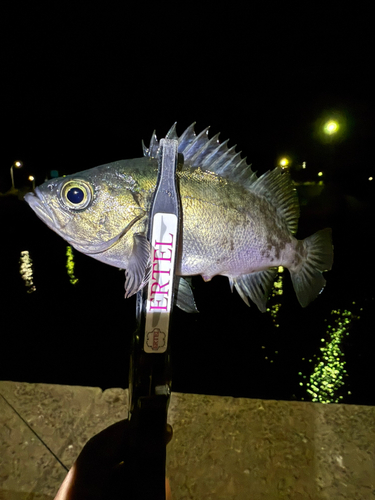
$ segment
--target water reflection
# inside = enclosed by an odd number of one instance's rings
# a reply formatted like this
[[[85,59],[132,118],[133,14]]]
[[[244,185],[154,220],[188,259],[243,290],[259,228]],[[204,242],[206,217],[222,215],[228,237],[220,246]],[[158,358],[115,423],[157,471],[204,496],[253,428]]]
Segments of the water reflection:
[[[33,272],[32,259],[30,258],[29,251],[25,251],[21,251],[21,254],[19,262],[20,264],[20,273],[22,278],[25,282],[25,286],[27,287],[27,293],[32,293],[37,290],[33,282]]]
[[[312,374],[310,375],[309,382],[300,382],[300,386],[306,385],[306,391],[310,394],[312,402],[329,403],[338,403],[342,401],[344,396],[339,393],[345,383],[345,379],[348,375],[347,370],[345,368],[346,363],[342,349],[342,344],[344,337],[349,335],[349,328],[353,320],[361,318],[348,310],[342,310],[338,309],[331,312],[332,317],[326,331],[326,337],[320,340],[325,343],[323,347],[320,347],[321,355],[316,357],[316,363]],[[306,374],[304,377],[300,371],[299,375],[306,379]],[[308,361],[312,362],[312,358]]]
[[[267,308],[267,312],[269,312],[272,318],[273,323],[275,327],[279,327],[278,318],[278,313],[282,303],[276,303],[272,304],[273,301],[283,294],[283,288],[282,290],[283,280],[283,275],[284,269],[281,265],[278,268],[278,275],[274,282],[269,301],[271,305]]]
[[[271,397],[288,399],[288,387],[297,394],[296,399],[325,403],[353,402],[347,400],[349,382],[353,394],[349,399],[358,398],[358,387],[354,379],[356,370],[355,355],[349,353],[344,354],[349,332],[356,319],[361,315],[361,325],[366,319],[366,315],[360,313],[356,305],[349,305],[350,309],[337,307],[342,304],[341,300],[336,301],[334,311],[329,303],[326,308],[323,302],[316,310],[317,319],[306,326],[310,340],[306,346],[300,339],[300,332],[296,331],[310,318],[308,310],[291,309],[287,299],[289,294],[283,294],[283,289],[289,285],[284,281],[285,275],[284,269],[280,266],[270,297],[264,324],[268,328],[262,334],[262,345],[258,344],[261,349],[257,354],[254,363],[264,379],[264,391],[270,391],[268,384],[273,387]],[[57,271],[54,299],[59,300],[59,305],[65,307],[73,293],[71,285],[76,285],[79,281],[75,274],[76,256],[72,247],[64,244],[54,256]],[[30,294],[36,290],[34,268],[36,264],[37,274],[38,294],[27,295],[26,304],[35,305],[39,294],[43,300],[43,307],[47,308],[48,298],[43,293],[51,280],[50,273],[41,271],[42,263],[36,254],[33,263],[28,250],[21,252],[19,271],[25,284],[22,288]],[[86,267],[79,261],[79,274],[81,282],[75,293],[87,290]],[[247,392],[248,381],[243,380],[243,394],[250,397],[252,388]],[[300,365],[300,358],[306,355],[306,364],[303,369]],[[213,373],[217,370],[218,361],[213,360]],[[291,320],[289,314],[289,309],[297,316]],[[197,393],[200,388],[198,381],[194,389]],[[212,318],[212,311],[207,308],[207,314]],[[96,324],[90,324],[89,329],[97,328]],[[280,380],[280,387],[275,382],[275,377]],[[359,342],[351,335],[351,342]],[[118,286],[122,290],[123,282]],[[294,389],[299,384],[299,390]],[[349,380],[347,370],[351,376]],[[183,375],[179,375],[184,382]],[[275,328],[269,327],[272,323]]]
[[[67,271],[69,278],[70,283],[73,285],[77,284],[79,280],[75,277],[74,272],[75,263],[74,260],[74,256],[72,247],[68,245],[66,250],[66,254],[67,258],[66,265]]]

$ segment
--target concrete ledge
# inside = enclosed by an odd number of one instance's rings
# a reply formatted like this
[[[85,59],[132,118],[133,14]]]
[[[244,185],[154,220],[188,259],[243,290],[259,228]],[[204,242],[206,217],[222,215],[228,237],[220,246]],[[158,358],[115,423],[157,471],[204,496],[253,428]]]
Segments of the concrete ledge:
[[[167,449],[167,474],[170,480],[174,500],[206,499],[245,500],[270,500],[283,498],[297,500],[343,499],[358,500],[375,498],[375,407],[348,405],[324,405],[313,403],[246,399],[188,394],[172,393],[169,420],[174,430],[174,437]],[[99,388],[33,384],[5,381],[0,383],[0,482],[0,500],[53,499],[66,473],[60,462],[70,468],[86,441],[96,433],[127,416],[127,389],[109,389],[104,392]]]

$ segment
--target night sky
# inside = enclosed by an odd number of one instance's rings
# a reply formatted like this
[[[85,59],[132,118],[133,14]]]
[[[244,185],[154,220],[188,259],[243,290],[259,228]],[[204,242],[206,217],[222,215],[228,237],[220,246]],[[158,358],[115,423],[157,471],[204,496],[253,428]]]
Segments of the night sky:
[[[9,169],[14,160],[22,159],[25,169],[16,172],[16,184],[27,183],[27,175],[34,174],[39,185],[52,168],[61,174],[72,173],[107,162],[142,155],[141,139],[147,143],[154,128],[161,138],[176,120],[179,134],[195,120],[197,132],[211,124],[212,135],[221,131],[221,140],[231,139],[259,172],[273,168],[280,155],[288,154],[295,164],[305,161],[313,173],[330,166],[330,174],[346,178],[348,186],[374,173],[372,158],[374,104],[373,39],[370,11],[360,7],[333,9],[297,4],[291,9],[256,3],[247,10],[197,7],[187,4],[180,8],[168,3],[150,4],[129,3],[122,9],[96,2],[84,5],[59,2],[13,2],[3,13],[1,118],[3,123],[0,193],[10,188]],[[341,117],[346,129],[332,148],[323,144],[318,132],[323,119],[333,115]],[[334,148],[334,165],[329,160]]]

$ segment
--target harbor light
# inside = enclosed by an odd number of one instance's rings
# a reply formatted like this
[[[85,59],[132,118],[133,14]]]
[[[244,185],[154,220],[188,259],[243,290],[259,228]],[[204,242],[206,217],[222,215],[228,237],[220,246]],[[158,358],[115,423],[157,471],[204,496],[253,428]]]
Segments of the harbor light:
[[[279,160],[278,164],[281,168],[285,169],[289,167],[290,163],[290,161],[287,157],[283,157]]]
[[[34,191],[35,188],[35,177],[31,175],[28,177],[28,180],[32,182],[32,187]]]
[[[13,168],[22,168],[23,164],[21,161],[14,161],[10,168],[10,172],[12,184],[12,190],[14,190],[15,189],[14,180]]]
[[[332,110],[328,110],[323,112],[321,116],[316,120],[314,128],[314,135],[316,139],[325,144],[335,144],[340,142],[345,139],[347,131],[347,119],[345,111]]]
[[[328,120],[324,125],[323,129],[325,134],[330,135],[332,135],[338,132],[339,128],[339,125],[337,121],[333,120]]]

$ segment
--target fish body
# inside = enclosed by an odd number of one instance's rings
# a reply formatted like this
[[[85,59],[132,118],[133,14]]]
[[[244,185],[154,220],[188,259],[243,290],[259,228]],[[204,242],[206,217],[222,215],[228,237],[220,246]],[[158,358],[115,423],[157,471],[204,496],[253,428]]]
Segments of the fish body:
[[[242,298],[249,305],[248,297],[263,311],[279,265],[288,268],[300,304],[304,307],[319,294],[326,284],[322,272],[332,269],[333,253],[330,229],[325,229],[304,240],[297,240],[294,236],[297,230],[299,207],[295,189],[288,174],[279,168],[267,172],[258,178],[235,148],[228,149],[227,142],[219,143],[217,135],[208,139],[208,128],[196,136],[193,124],[178,138],[174,125],[165,137],[178,140],[184,163],[177,173],[182,209],[181,243],[176,263],[176,273],[180,276],[201,275],[206,282],[216,275],[227,276]],[[152,249],[146,237],[152,200],[157,181],[159,144],[154,133],[149,148],[144,147],[144,158],[117,161],[68,176],[48,181],[24,197],[30,206],[45,223],[78,250],[103,262],[126,270],[126,297],[134,294],[146,284],[150,275],[150,257]],[[192,293],[184,280],[180,280],[177,302],[184,310],[191,311],[195,309]]]

